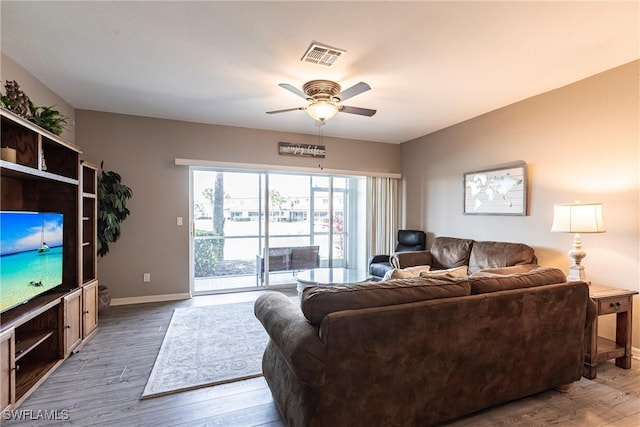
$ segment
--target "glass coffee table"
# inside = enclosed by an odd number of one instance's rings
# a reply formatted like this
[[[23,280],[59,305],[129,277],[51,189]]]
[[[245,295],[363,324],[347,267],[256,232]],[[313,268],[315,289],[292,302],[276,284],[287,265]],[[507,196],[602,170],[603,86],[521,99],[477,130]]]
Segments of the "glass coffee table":
[[[368,280],[368,275],[363,271],[359,271],[355,269],[335,268],[317,268],[313,269],[302,271],[296,275],[298,293],[301,297],[303,289],[310,286],[329,286],[352,283],[362,282]]]

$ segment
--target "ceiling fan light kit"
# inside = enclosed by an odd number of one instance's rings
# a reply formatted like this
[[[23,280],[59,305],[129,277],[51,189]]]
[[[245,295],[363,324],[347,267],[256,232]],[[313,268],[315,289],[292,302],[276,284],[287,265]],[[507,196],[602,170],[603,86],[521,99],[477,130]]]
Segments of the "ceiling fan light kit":
[[[317,102],[313,103],[306,108],[307,113],[315,120],[321,121],[323,122],[330,119],[336,115],[338,111],[338,106],[331,102],[322,100]]]

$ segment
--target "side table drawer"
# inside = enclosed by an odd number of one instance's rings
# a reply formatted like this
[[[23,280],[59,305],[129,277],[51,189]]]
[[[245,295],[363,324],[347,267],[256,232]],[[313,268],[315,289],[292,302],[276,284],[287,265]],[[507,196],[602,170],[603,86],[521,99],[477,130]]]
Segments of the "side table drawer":
[[[621,312],[625,312],[629,310],[630,302],[630,297],[624,297],[622,298],[611,298],[598,301],[598,314],[601,315]]]

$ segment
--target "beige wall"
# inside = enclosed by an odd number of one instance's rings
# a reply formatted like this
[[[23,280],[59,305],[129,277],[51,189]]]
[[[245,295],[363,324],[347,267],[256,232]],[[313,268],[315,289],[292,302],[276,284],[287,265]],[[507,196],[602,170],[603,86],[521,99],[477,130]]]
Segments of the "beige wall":
[[[603,202],[607,233],[583,235],[583,247],[588,255],[583,261],[588,276],[594,284],[640,290],[640,227],[639,206],[640,186],[639,76],[640,62],[636,61],[567,86],[523,101],[401,145],[403,181],[406,194],[406,227],[423,229],[430,233],[430,241],[436,236],[468,237],[473,239],[524,242],[534,247],[542,265],[553,266],[568,270],[570,262],[567,252],[572,244],[572,234],[550,233],[554,204],[580,200],[584,202]],[[525,216],[466,216],[462,214],[463,198],[462,176],[464,172],[484,169],[522,159],[528,164],[529,193],[529,214]],[[634,347],[640,347],[640,299],[636,297],[634,319]],[[612,321],[605,321],[600,323],[611,337]]]
[[[61,137],[70,142],[75,143],[75,112],[73,107],[44,85],[37,79],[12,59],[3,53],[1,53],[0,60],[0,80],[2,83],[2,93],[6,94],[4,86],[6,80],[16,80],[24,92],[36,106],[53,106],[62,114],[70,118],[67,126]]]
[[[395,145],[324,137],[322,142],[328,152],[325,159],[278,156],[278,141],[297,143],[315,144],[319,142],[317,136],[293,134],[147,118],[82,110],[77,110],[77,138],[85,153],[84,158],[96,164],[104,160],[104,168],[121,174],[124,182],[133,189],[134,196],[128,204],[132,214],[122,225],[122,238],[111,246],[111,252],[99,261],[99,278],[101,283],[109,287],[113,298],[128,298],[152,295],[188,293],[189,289],[189,227],[176,227],[176,218],[181,215],[186,223],[189,216],[189,167],[175,165],[176,158],[307,167],[319,173],[318,163],[326,169],[396,173],[400,172],[400,145]],[[143,283],[144,272],[151,272],[151,284]]]

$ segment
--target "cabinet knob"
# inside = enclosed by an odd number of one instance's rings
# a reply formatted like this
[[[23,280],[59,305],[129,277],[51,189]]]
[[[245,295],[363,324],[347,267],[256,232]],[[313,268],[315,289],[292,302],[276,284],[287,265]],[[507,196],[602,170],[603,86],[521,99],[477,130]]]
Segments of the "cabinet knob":
[[[12,370],[16,372],[20,370],[20,366],[18,365],[16,365]]]
[[[613,304],[615,303],[610,303],[610,307],[615,310],[619,310],[621,306],[621,305],[618,301],[617,303]]]
[[[71,329],[71,326],[70,325],[66,325],[65,328],[67,329]]]
[[[84,314],[89,314],[90,312],[91,311],[88,310],[84,311]]]

